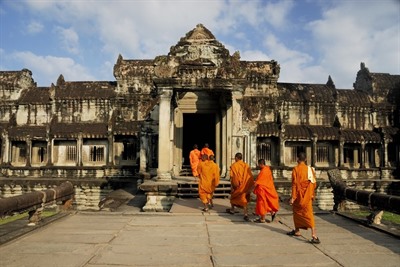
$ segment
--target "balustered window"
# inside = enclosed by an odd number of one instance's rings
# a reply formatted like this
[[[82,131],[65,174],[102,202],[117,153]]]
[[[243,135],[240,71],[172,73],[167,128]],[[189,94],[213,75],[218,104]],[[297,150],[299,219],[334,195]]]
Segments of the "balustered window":
[[[316,162],[319,163],[325,162],[329,162],[329,146],[327,145],[318,145],[317,148],[317,157]]]
[[[290,162],[292,163],[296,163],[298,158],[298,154],[302,152],[306,152],[305,147],[303,146],[292,146],[290,152]]]
[[[90,151],[89,160],[95,162],[105,161],[104,160],[104,150],[105,152],[104,146],[90,146]]]
[[[259,143],[257,146],[257,161],[260,159],[265,159],[266,162],[270,162],[272,157],[271,156],[271,143]]]
[[[66,146],[66,161],[71,162],[75,162],[77,159],[77,147],[75,146],[68,145],[70,146]]]

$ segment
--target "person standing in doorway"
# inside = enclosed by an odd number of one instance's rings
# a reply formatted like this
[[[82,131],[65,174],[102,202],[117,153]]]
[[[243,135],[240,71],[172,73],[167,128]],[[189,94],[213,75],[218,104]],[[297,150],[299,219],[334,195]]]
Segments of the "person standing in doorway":
[[[189,155],[190,164],[192,172],[192,174],[194,177],[198,177],[198,173],[197,171],[198,165],[200,161],[201,155],[200,156],[200,151],[198,148],[197,144],[194,144],[193,147],[193,151],[192,149]]]
[[[248,214],[247,206],[250,199],[251,190],[254,185],[254,180],[249,165],[242,160],[242,153],[236,153],[235,158],[235,162],[231,165],[230,170],[231,192],[230,200],[231,208],[226,210],[229,214],[234,214],[235,210],[235,207],[243,208],[244,216],[244,221],[250,221]]]
[[[295,229],[287,233],[288,235],[293,236],[300,236],[300,229],[311,229],[312,238],[310,242],[318,245],[320,241],[316,234],[315,223],[312,204],[315,196],[314,192],[316,187],[316,176],[315,172],[313,168],[306,165],[306,154],[302,152],[298,156],[298,165],[292,169],[292,189],[291,198],[288,204],[292,205],[293,213],[293,217]]]
[[[273,177],[270,167],[265,164],[265,159],[260,159],[258,162],[258,167],[260,168],[260,172],[257,177],[255,183],[255,187],[253,192],[257,197],[255,211],[255,213],[260,217],[253,222],[265,223],[265,216],[267,213],[271,213],[271,222],[274,221],[276,214],[279,209],[279,199],[278,194],[275,188]]]
[[[204,154],[202,157],[198,167],[199,179],[198,190],[200,199],[204,206],[203,211],[206,212],[214,205],[212,200],[215,188],[215,185],[220,178],[219,169],[217,165],[212,161],[208,160],[208,156]]]
[[[209,148],[209,144],[207,143],[205,143],[204,146],[201,151],[201,155],[207,155],[209,159],[210,156],[214,156],[214,152]]]

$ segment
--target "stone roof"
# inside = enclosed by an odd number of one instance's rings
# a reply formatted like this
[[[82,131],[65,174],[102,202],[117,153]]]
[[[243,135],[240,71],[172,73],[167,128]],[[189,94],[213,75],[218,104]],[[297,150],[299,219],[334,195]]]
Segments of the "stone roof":
[[[371,78],[372,77],[374,85],[377,88],[387,89],[391,90],[396,89],[400,90],[400,75],[394,75],[387,73],[370,73]]]
[[[107,137],[108,125],[107,123],[60,123],[52,123],[50,131],[52,135],[57,138],[58,137],[68,138],[69,137],[77,138],[81,132],[83,137],[94,138],[103,138]]]
[[[0,71],[0,86],[10,87],[17,86],[18,81],[24,76],[29,76],[31,79],[32,73],[30,70],[26,69],[23,69],[19,71]]]
[[[137,121],[132,121],[130,122],[116,122],[113,128],[114,134],[125,135],[135,135],[139,133],[141,128],[141,123],[143,122]]]
[[[311,137],[315,135],[318,139],[319,140],[338,140],[339,138],[339,130],[337,127],[321,126],[310,125],[306,127],[310,130]]]
[[[278,89],[284,95],[284,99],[290,101],[295,101],[318,102],[328,102],[330,103],[335,102],[335,90],[329,86],[324,84],[315,84],[293,83],[277,83]]]
[[[42,139],[46,138],[47,134],[47,131],[46,126],[38,126],[27,125],[23,126],[16,126],[10,127],[8,128],[8,132],[10,139],[15,140],[25,140],[28,136],[32,139],[33,139],[37,138]]]
[[[129,60],[123,59],[121,55],[119,55],[117,62],[114,66],[114,75],[117,79],[117,80],[122,78],[123,77],[152,77],[154,73],[154,60]]]
[[[258,124],[257,132],[258,136],[263,137],[269,137],[273,136],[278,137],[280,132],[280,131],[278,123],[272,122],[266,122]]]
[[[59,84],[55,87],[55,98],[58,99],[108,99],[112,98],[116,96],[115,89],[117,85],[117,82],[103,81],[96,82],[92,81],[86,81],[84,82],[63,82]]]
[[[286,139],[291,141],[310,140],[315,136],[319,141],[324,140],[340,140],[341,136],[346,142],[351,142],[358,143],[362,140],[372,143],[379,143],[381,140],[381,134],[375,131],[361,130],[352,130],[350,129],[340,130],[336,127],[313,125],[284,125],[280,126],[277,122],[265,122],[259,124],[257,130],[257,136],[262,137],[271,137],[273,136],[278,137],[280,131],[282,131]],[[399,132],[397,128],[388,127],[384,130],[392,136],[396,136]]]
[[[371,106],[371,102],[370,95],[366,92],[358,90],[348,89],[340,89],[336,91],[337,93],[337,102],[338,102],[340,106],[349,107],[347,106],[362,107],[369,107]]]
[[[311,138],[310,131],[306,125],[284,125],[283,130],[285,135],[287,139],[296,140],[305,140],[303,139],[310,140]]]
[[[341,136],[345,139],[343,140],[349,142],[359,143],[363,140],[367,142],[378,143],[381,141],[381,137],[379,133],[373,131],[363,130],[356,130],[346,129],[340,131]]]
[[[33,87],[31,88],[23,91],[18,101],[22,104],[48,104],[51,102],[50,93],[50,88],[48,87]]]

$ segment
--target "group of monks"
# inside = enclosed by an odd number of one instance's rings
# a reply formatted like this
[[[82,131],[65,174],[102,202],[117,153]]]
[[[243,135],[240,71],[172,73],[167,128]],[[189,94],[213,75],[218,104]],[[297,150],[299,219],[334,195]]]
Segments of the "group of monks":
[[[231,207],[225,211],[234,215],[236,207],[242,208],[244,213],[244,221],[250,221],[248,214],[248,205],[252,191],[256,196],[255,214],[259,217],[252,222],[266,223],[265,215],[271,214],[271,222],[274,220],[279,209],[279,197],[275,187],[272,172],[269,166],[266,165],[264,159],[258,160],[258,167],[260,171],[256,179],[254,181],[250,166],[242,160],[242,153],[236,153],[235,157],[235,161],[230,167],[230,176],[231,188],[230,201]],[[311,243],[319,244],[320,241],[316,234],[312,205],[314,198],[314,193],[316,186],[316,174],[313,168],[306,165],[306,157],[305,153],[299,153],[298,158],[298,165],[292,169],[292,191],[289,203],[293,209],[293,218],[295,229],[287,233],[289,236],[300,236],[300,229],[306,229],[310,228],[312,236]],[[207,211],[213,207],[213,194],[220,181],[220,171],[218,166],[214,161],[214,153],[206,143],[200,152],[196,144],[190,154],[190,160],[193,176],[197,177],[199,184],[198,190],[200,199],[204,206],[203,211]]]
[[[265,159],[259,159],[258,164],[260,171],[255,182],[249,165],[242,160],[242,153],[236,153],[235,158],[235,162],[230,166],[231,192],[231,199],[230,197],[231,208],[226,210],[229,214],[235,214],[235,207],[243,208],[245,221],[249,221],[248,211],[247,207],[250,200],[250,195],[252,191],[257,196],[256,201],[255,214],[259,216],[254,222],[264,223],[266,214],[271,213],[271,221],[273,221],[279,209],[279,199],[278,194],[275,188],[272,173],[270,167],[265,165]]]
[[[193,149],[190,153],[189,157],[193,176],[198,178],[198,189],[199,197],[202,202],[204,206],[203,211],[207,211],[213,207],[213,196],[215,189],[218,185],[220,180],[220,170],[218,166],[214,161],[214,152],[210,149],[208,144],[206,143],[200,152],[196,144],[194,145]]]

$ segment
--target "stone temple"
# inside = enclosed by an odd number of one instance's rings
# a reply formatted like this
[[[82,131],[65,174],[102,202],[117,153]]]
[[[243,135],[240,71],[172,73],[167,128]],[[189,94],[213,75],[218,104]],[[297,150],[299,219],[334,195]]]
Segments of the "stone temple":
[[[102,197],[111,190],[109,181],[142,178],[141,188],[148,194],[145,210],[165,210],[176,195],[179,185],[179,179],[189,163],[188,155],[194,144],[202,145],[207,142],[215,153],[222,177],[229,180],[229,168],[237,152],[241,152],[256,174],[257,159],[263,158],[271,165],[280,194],[288,194],[292,168],[299,151],[307,152],[308,163],[316,168],[318,176],[319,207],[328,209],[334,204],[326,172],[332,168],[338,168],[347,180],[361,182],[363,188],[387,192],[398,176],[400,156],[400,75],[371,72],[362,62],[352,89],[338,89],[329,76],[326,84],[279,83],[280,65],[275,61],[242,61],[239,52],[230,53],[207,28],[199,24],[171,47],[169,53],[149,60],[124,59],[120,54],[114,66],[115,81],[66,81],[62,75],[48,87],[37,87],[30,70],[0,71],[0,149],[0,198],[55,184],[63,180],[71,180],[76,187],[76,200],[83,209],[95,208]]]

